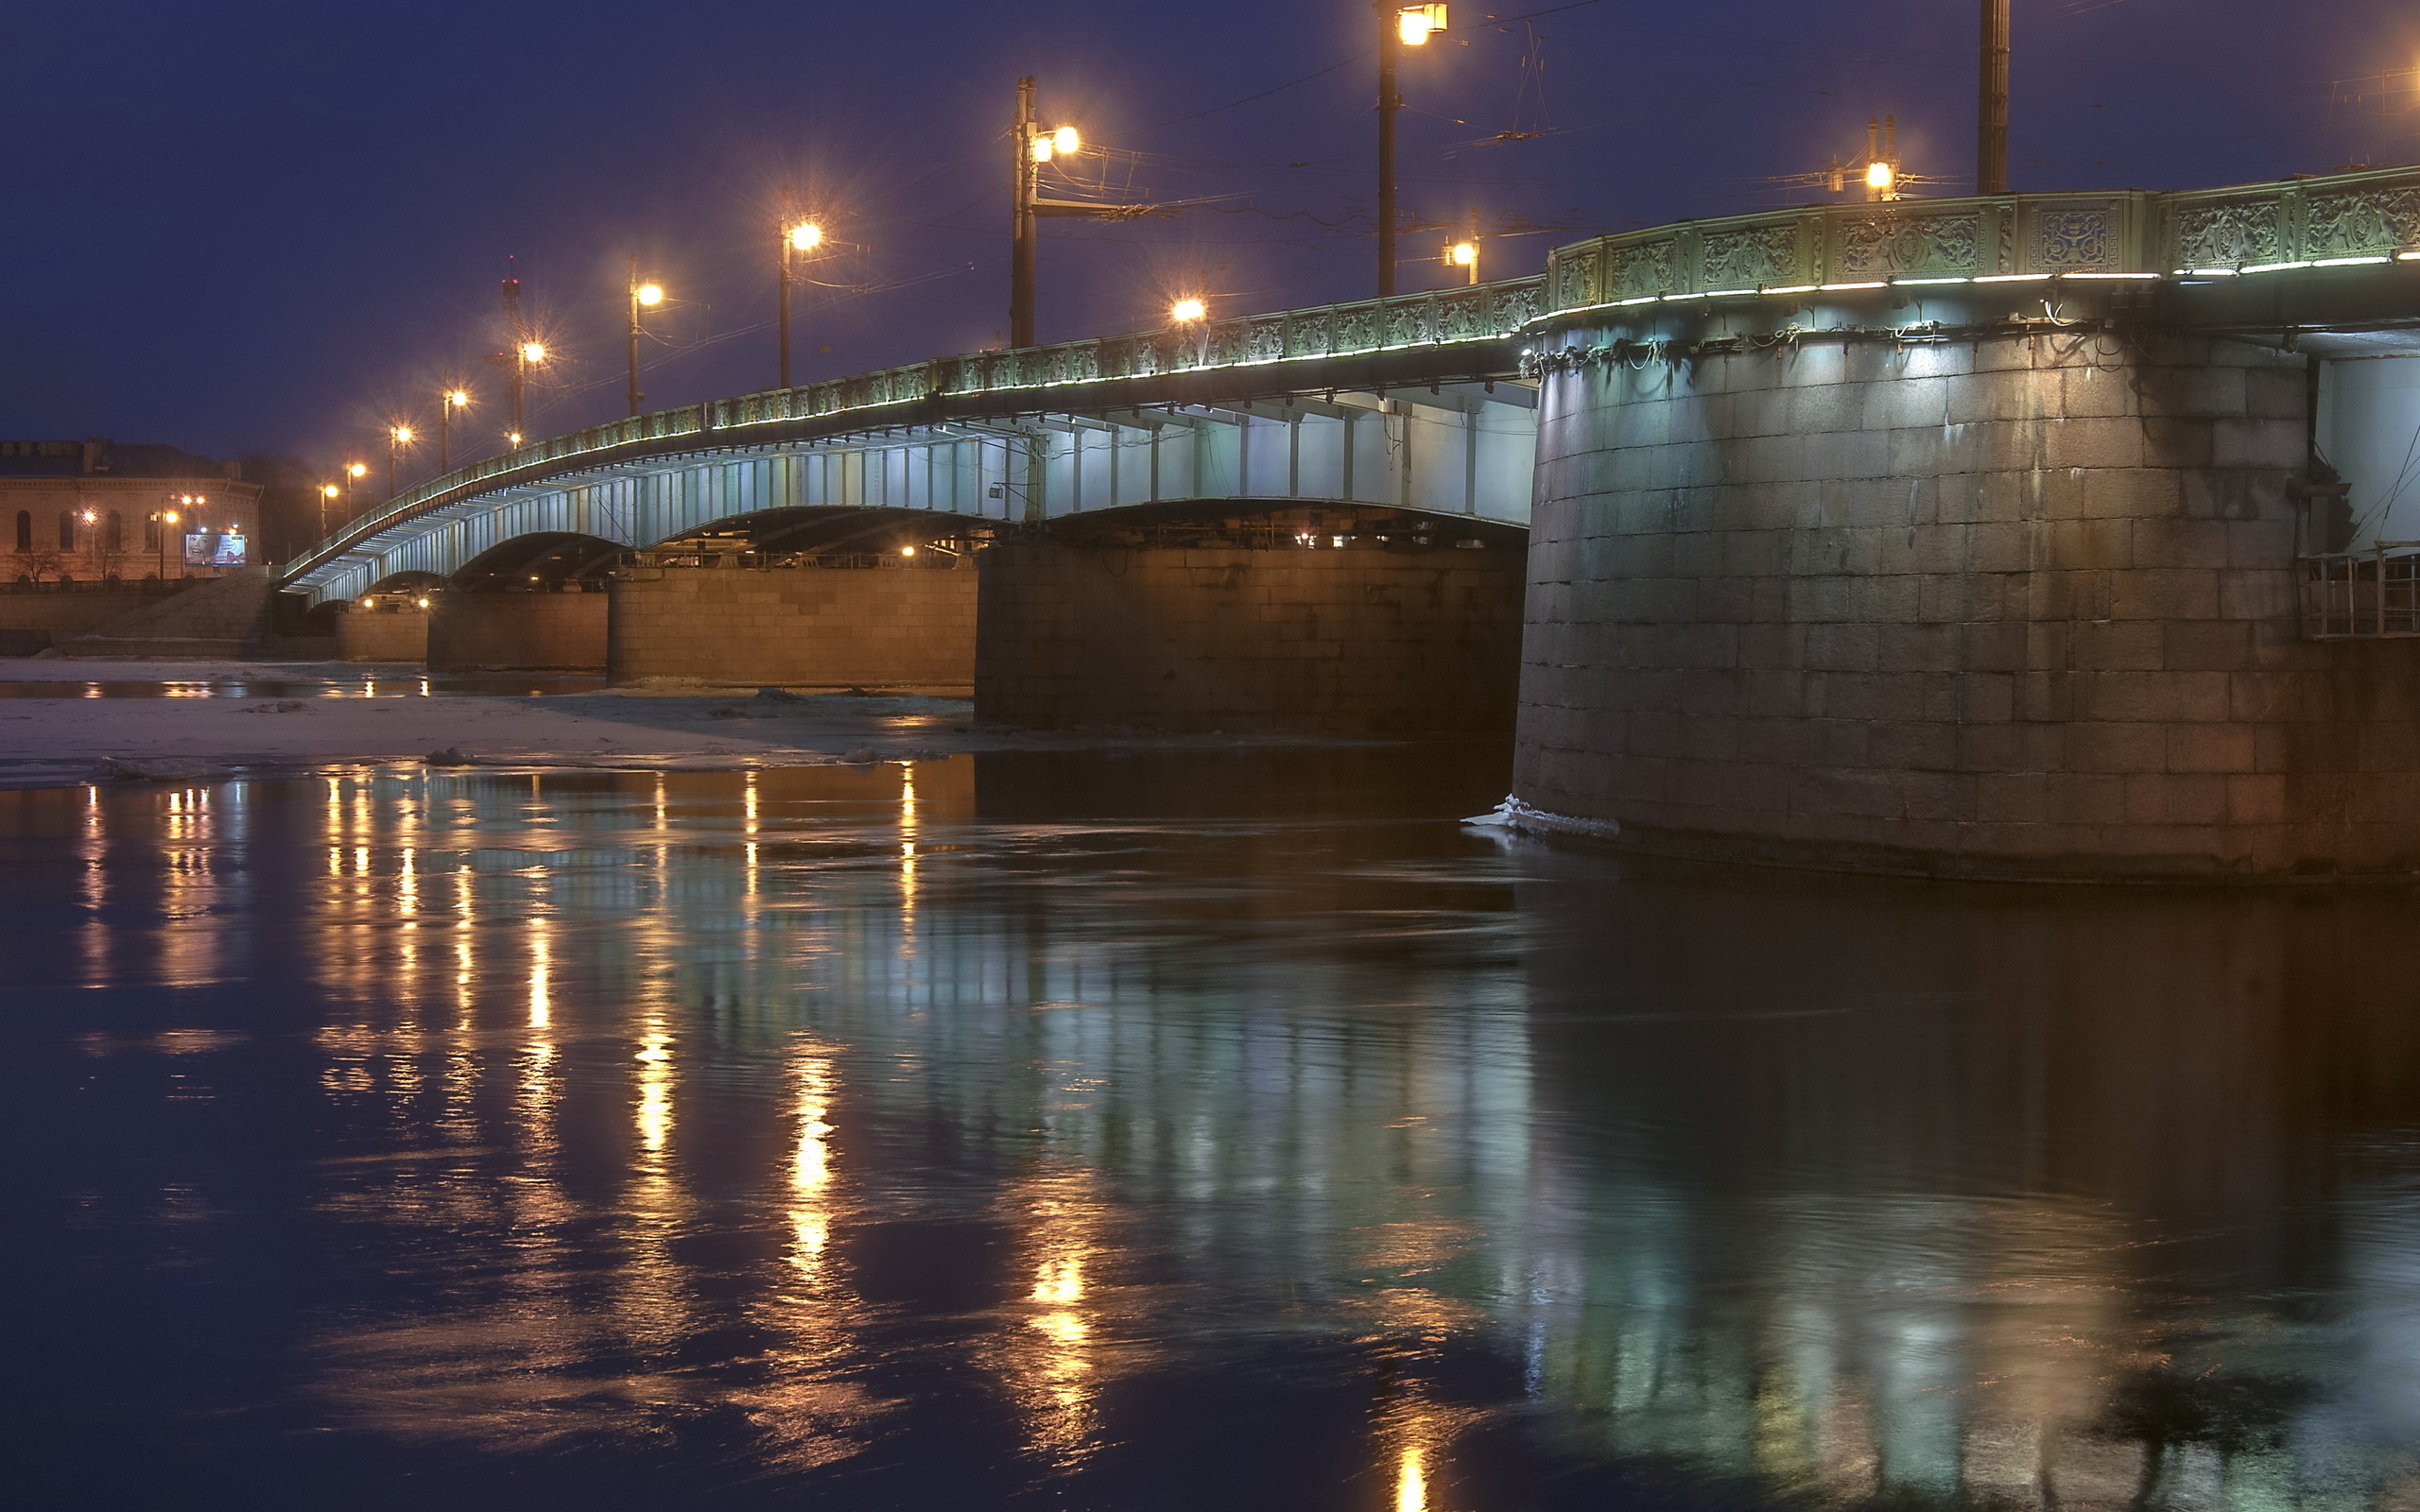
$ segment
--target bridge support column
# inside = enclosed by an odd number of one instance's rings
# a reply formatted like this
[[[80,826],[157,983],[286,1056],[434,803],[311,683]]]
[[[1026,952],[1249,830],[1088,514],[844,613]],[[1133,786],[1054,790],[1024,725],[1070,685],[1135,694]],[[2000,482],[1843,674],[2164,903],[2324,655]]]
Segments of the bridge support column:
[[[1637,369],[1586,362],[1549,375],[1544,394],[1515,793],[1542,829],[1608,835],[1655,850],[1824,867],[1977,875],[2275,877],[2409,870],[2420,865],[2420,645],[2306,642],[2298,631],[2295,519],[2308,460],[2307,365],[2300,356],[2213,341],[2044,335],[1922,345],[1838,340]]]
[[[607,595],[591,593],[480,593],[457,590],[434,595],[427,624],[427,664],[432,672],[489,670],[542,670],[603,672],[607,660]]]
[[[1456,549],[1444,526],[1433,550],[1184,548],[1016,542],[984,552],[975,689],[977,717],[1036,727],[1126,726],[1177,730],[1471,731],[1511,728],[1519,639],[1521,552],[1512,546]]]
[[[623,570],[612,580],[609,678],[616,683],[657,678],[796,687],[866,687],[964,696],[974,681],[977,574],[964,558],[941,558],[946,565],[906,565],[889,557],[884,567],[804,566],[756,568],[646,567]]]
[[[430,613],[408,605],[399,608],[382,607],[374,610],[351,605],[336,616],[338,657],[349,662],[395,662],[420,664],[428,661]]]

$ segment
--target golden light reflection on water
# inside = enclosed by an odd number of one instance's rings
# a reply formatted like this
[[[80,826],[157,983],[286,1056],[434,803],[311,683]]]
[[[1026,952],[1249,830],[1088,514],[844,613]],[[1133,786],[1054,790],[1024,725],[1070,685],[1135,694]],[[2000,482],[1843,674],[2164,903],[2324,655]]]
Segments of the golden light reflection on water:
[[[1035,1178],[1013,1189],[1007,1216],[1017,1230],[1029,1281],[1023,1305],[1013,1310],[994,1348],[994,1368],[1021,1412],[1028,1452],[1063,1468],[1078,1466],[1098,1447],[1098,1403],[1115,1361],[1099,1336],[1107,1320],[1093,1270],[1106,1251],[1102,1229],[1109,1209],[1093,1191],[1090,1173],[1069,1170]]]
[[[860,1239],[873,1225],[969,1200],[1004,1238],[981,1307],[915,1344],[990,1383],[1032,1458],[1064,1470],[1098,1455],[1119,1384],[1184,1351],[1170,1321],[1205,1297],[1240,1298],[1232,1337],[1340,1336],[1389,1374],[1371,1400],[1363,1503],[1443,1512],[1478,1503],[1466,1418],[1431,1373],[1450,1344],[1524,1362],[1532,1404],[1591,1459],[1649,1458],[1824,1505],[1979,1500],[2018,1508],[2396,1506],[2410,1473],[2332,1482],[2324,1440],[2352,1410],[2322,1392],[2286,1432],[2239,1449],[2116,1434],[2124,1381],[2218,1368],[2145,1329],[2147,1255],[2164,1241],[2129,1201],[2006,1187],[1987,1194],[1858,1189],[1743,1196],[1673,1159],[1654,1128],[1610,1155],[1568,1138],[1569,1093],[1545,1107],[1517,984],[1475,968],[1447,1003],[1420,997],[1382,965],[1167,945],[1131,876],[1096,914],[1070,889],[969,900],[966,866],[924,843],[972,804],[960,778],[935,763],[832,775],[639,776],[586,818],[567,780],[542,816],[518,789],[474,778],[342,778],[312,790],[298,929],[329,1006],[316,1035],[327,1108],[372,1154],[329,1169],[327,1206],[349,1222],[411,1230],[397,1264],[440,1249],[460,1263],[424,1312],[329,1334],[328,1389],[394,1433],[452,1433],[510,1449],[581,1434],[678,1435],[685,1413],[735,1405],[761,1437],[754,1455],[797,1469],[848,1458],[914,1400],[886,1382],[908,1304],[883,1299]],[[77,846],[84,960],[101,969],[124,886],[101,863],[118,815],[160,844],[160,971],[199,981],[225,969],[233,795],[223,789],[77,794],[59,832]],[[1288,855],[1250,882],[1329,931],[1355,927]],[[980,1181],[918,1186],[919,1138],[941,1127]],[[1911,1094],[1892,1148],[1945,1143],[1952,1115]],[[2379,1240],[2378,1318],[2400,1314],[2399,1242]],[[1896,1064],[1826,1068],[1826,1081],[1889,1096]],[[2397,1381],[2394,1326],[2363,1332],[2364,1371]],[[2234,1315],[2273,1349],[2300,1325],[2250,1305]],[[680,1357],[736,1322],[751,1331],[724,1360]],[[844,864],[810,851],[837,836],[854,847]]]

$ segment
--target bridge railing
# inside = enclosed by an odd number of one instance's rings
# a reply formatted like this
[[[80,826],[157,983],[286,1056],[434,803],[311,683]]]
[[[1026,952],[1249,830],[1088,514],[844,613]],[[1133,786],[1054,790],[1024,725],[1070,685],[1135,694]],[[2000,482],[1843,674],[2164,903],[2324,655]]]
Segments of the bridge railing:
[[[309,548],[280,570],[283,579],[329,556],[347,539],[423,511],[429,503],[466,487],[641,441],[700,437],[771,423],[835,418],[944,396],[1032,392],[1038,397],[1056,387],[1500,339],[1544,313],[1545,279],[1531,276],[1438,291],[1211,321],[1201,325],[1020,349],[977,352],[656,412],[559,436],[467,465],[397,494]]]
[[[2004,195],[1808,207],[1678,224],[1601,237],[1553,250],[1547,272],[1554,310],[1564,311],[1713,293],[1795,292],[1888,280],[1958,282],[1977,278],[2200,271],[2221,275],[2343,262],[2385,262],[2400,251],[2420,249],[2420,169],[2405,167],[2209,190]]]

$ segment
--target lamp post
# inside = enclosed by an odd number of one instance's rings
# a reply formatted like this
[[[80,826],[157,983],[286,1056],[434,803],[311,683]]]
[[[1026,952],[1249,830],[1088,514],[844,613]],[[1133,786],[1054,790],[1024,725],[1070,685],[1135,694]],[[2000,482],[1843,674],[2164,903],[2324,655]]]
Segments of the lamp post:
[[[164,582],[165,578],[164,561],[166,541],[173,526],[179,523],[180,513],[172,507],[154,512],[152,519],[155,524],[155,537],[157,544],[157,575]]]
[[[1099,215],[1106,207],[1045,199],[1040,194],[1040,168],[1061,155],[1072,155],[1080,149],[1080,135],[1072,125],[1043,131],[1038,127],[1035,106],[1035,78],[1028,75],[1018,81],[1016,127],[1013,135],[1011,295],[1010,345],[1022,348],[1035,344],[1036,221],[1039,215]]]
[[[327,510],[330,502],[339,495],[339,487],[334,484],[322,484],[319,490],[319,539],[324,541],[328,535]]]
[[[654,283],[642,284],[639,280],[637,257],[630,257],[628,292],[628,409],[631,416],[637,417],[644,397],[639,388],[638,347],[641,333],[640,313],[643,307],[653,307],[664,300],[664,289]]]
[[[522,340],[517,345],[512,355],[510,396],[512,442],[517,448],[525,429],[526,387],[528,368],[544,363],[549,353],[544,344],[534,340]]]
[[[1396,293],[1397,177],[1396,116],[1403,103],[1397,91],[1397,66],[1402,46],[1424,46],[1432,31],[1446,29],[1448,9],[1445,4],[1396,5],[1390,0],[1373,0],[1380,20],[1377,110],[1379,128],[1377,173],[1378,294],[1383,298]]]
[[[791,289],[794,278],[793,260],[796,254],[812,252],[821,245],[824,235],[819,223],[796,219],[794,215],[786,214],[779,236],[778,273],[779,387],[786,389],[792,386]]]
[[[391,499],[396,494],[399,453],[413,442],[416,434],[409,426],[399,423],[390,423],[388,434],[387,496]]]
[[[2009,0],[1980,0],[1980,41],[1979,111],[1978,192],[1988,196],[2007,193],[2007,149],[2011,30]]]
[[[468,406],[471,398],[466,390],[458,387],[449,387],[441,395],[440,424],[441,474],[450,471],[450,418],[453,410]]]
[[[1170,318],[1178,327],[1194,327],[1196,342],[1196,368],[1207,366],[1207,348],[1206,301],[1199,297],[1187,296],[1174,301],[1169,309]]]
[[[354,489],[356,482],[367,474],[369,470],[367,464],[356,461],[347,464],[345,471],[345,494],[346,515],[349,522],[357,512],[354,506]]]

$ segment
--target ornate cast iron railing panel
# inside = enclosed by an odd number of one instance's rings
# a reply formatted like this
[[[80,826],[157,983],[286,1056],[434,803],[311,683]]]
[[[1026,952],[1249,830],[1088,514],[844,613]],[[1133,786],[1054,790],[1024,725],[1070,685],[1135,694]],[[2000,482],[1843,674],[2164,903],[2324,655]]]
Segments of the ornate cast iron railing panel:
[[[2384,259],[2420,249],[2420,168],[2397,168],[2211,190],[2003,196],[1818,206],[1641,230],[1555,249],[1546,275],[1556,312],[1714,293],[1807,289],[1874,281],[2124,273],[2230,272]]]

